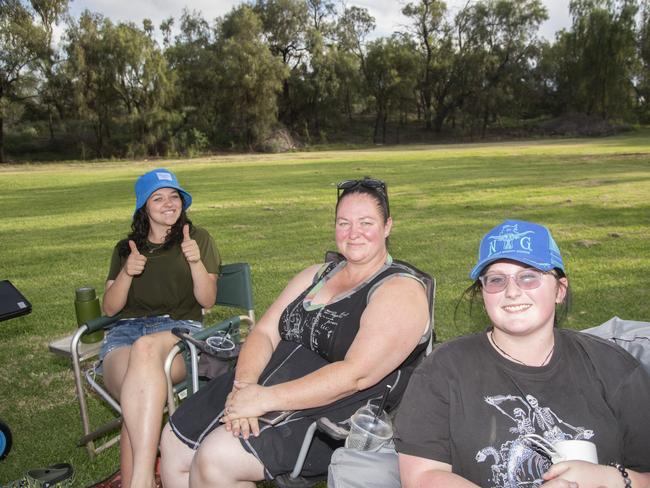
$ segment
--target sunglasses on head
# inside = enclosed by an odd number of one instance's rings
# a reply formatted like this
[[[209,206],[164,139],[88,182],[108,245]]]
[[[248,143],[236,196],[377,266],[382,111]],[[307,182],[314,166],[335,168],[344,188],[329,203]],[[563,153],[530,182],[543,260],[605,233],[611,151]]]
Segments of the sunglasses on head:
[[[390,215],[386,185],[382,180],[370,178],[345,180],[337,184],[337,201],[340,200],[341,196],[345,191],[352,190],[358,187],[362,187],[374,190],[383,197],[386,204],[387,215]]]

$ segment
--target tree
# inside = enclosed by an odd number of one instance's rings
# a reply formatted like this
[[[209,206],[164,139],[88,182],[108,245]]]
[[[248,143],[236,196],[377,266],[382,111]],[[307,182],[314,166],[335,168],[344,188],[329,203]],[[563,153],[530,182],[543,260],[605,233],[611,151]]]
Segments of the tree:
[[[369,35],[376,27],[375,19],[369,13],[367,9],[353,6],[345,10],[339,19],[336,30],[340,48],[354,54],[358,59],[360,63],[362,72],[365,72],[366,51],[365,46]]]
[[[66,49],[68,54],[66,67],[75,95],[75,105],[78,115],[83,119],[90,120],[95,132],[96,154],[104,154],[106,143],[111,142],[113,126],[122,130],[121,138],[126,139],[127,153],[131,155],[154,154],[158,152],[157,145],[164,135],[167,116],[166,110],[170,97],[172,88],[168,73],[167,63],[156,43],[146,30],[131,23],[114,24],[103,16],[85,11],[81,15],[78,23],[71,23],[68,29]]]
[[[540,0],[484,0],[465,7],[457,18],[457,25],[462,25],[464,58],[462,65],[473,74],[464,81],[468,84],[462,95],[466,114],[470,115],[474,124],[479,124],[483,137],[488,124],[502,114],[518,115],[518,102],[515,94],[524,94],[519,85],[526,86],[532,66],[536,65],[539,48],[539,42],[536,36],[540,25],[548,16]]]
[[[306,44],[308,15],[307,5],[304,0],[257,0],[254,10],[261,20],[262,24],[263,39],[271,53],[280,58],[282,62],[290,72],[295,70],[304,62],[307,52]],[[278,117],[290,126],[295,122],[295,114],[291,111],[292,101],[291,87],[289,82],[290,78],[286,77],[283,83],[282,100]]]
[[[650,1],[644,0],[642,5],[638,33],[638,38],[639,42],[638,49],[638,55],[639,61],[637,78],[638,82],[636,91],[637,95],[636,99],[637,112],[640,119],[644,122],[650,121]]]
[[[45,44],[43,53],[38,61],[40,74],[43,78],[39,88],[40,101],[46,110],[50,135],[50,140],[54,139],[54,115],[62,116],[63,109],[61,101],[63,97],[62,90],[65,83],[56,69],[59,62],[58,52],[53,45],[53,34],[54,26],[58,24],[68,9],[68,0],[30,0],[40,26],[45,34]]]
[[[623,116],[630,111],[634,99],[633,80],[636,57],[636,32],[635,17],[639,8],[635,0],[571,0],[570,7],[572,22],[571,29],[562,33],[558,40],[555,52],[558,67],[557,84],[558,97],[567,109],[607,118],[615,116]]]
[[[172,44],[168,44],[165,54],[175,84],[173,106],[180,119],[172,137],[173,151],[187,153],[203,149],[201,141],[206,139],[214,144],[224,137],[218,125],[219,101],[221,95],[219,91],[219,70],[215,68],[220,62],[216,46],[215,32],[199,13],[184,10],[180,20],[180,31]],[[172,28],[168,18],[165,24],[166,29]]]
[[[366,66],[368,86],[375,101],[375,111],[374,142],[386,143],[386,135],[387,123],[392,111],[405,111],[405,107],[412,99],[412,95],[418,82],[417,71],[418,62],[414,47],[410,42],[398,37],[387,39],[379,39],[369,43]]]
[[[109,47],[115,70],[114,89],[126,110],[126,114],[132,129],[129,154],[157,154],[157,145],[166,132],[167,110],[171,97],[172,87],[167,62],[151,34],[151,29],[145,24],[142,30],[132,23],[120,23],[113,29],[108,30],[105,40]]]
[[[435,79],[434,70],[435,72],[434,61],[438,47],[443,17],[446,11],[446,4],[439,0],[421,0],[415,3],[409,3],[402,9],[402,13],[412,21],[412,31],[417,44],[420,57],[420,81],[418,89],[420,95],[426,129],[430,131],[433,127],[433,95]]]
[[[47,55],[48,39],[46,28],[38,24],[35,19],[36,12],[31,8],[24,5],[18,0],[1,0],[0,5],[0,163],[5,162],[4,132],[5,118],[10,111],[12,105],[21,103],[28,98],[36,96],[36,89],[38,62]]]
[[[219,71],[217,115],[219,127],[231,142],[249,148],[262,141],[269,133],[277,121],[278,111],[277,98],[288,72],[287,68],[280,59],[273,55],[263,41],[263,32],[261,20],[249,6],[243,5],[233,10],[220,22],[216,47],[219,63],[215,68]]]
[[[309,21],[311,28],[326,36],[330,35],[333,31],[334,23],[335,22],[328,20],[336,15],[336,9],[334,3],[326,0],[307,0],[307,10]]]

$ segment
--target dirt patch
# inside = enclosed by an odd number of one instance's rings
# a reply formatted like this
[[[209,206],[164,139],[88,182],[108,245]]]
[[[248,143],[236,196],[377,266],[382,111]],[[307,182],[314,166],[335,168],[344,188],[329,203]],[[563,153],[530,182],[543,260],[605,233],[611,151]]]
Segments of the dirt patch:
[[[290,131],[284,128],[274,130],[271,135],[261,142],[256,148],[257,151],[265,153],[281,153],[291,151],[296,149],[300,146],[290,132]]]
[[[602,244],[600,242],[595,240],[584,239],[576,242],[576,245],[580,247],[588,248]]]

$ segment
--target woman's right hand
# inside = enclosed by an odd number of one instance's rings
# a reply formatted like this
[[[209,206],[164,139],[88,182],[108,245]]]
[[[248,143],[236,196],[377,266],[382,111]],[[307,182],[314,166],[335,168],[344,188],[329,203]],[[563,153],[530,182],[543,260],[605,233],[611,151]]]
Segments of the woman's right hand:
[[[250,417],[234,418],[229,411],[228,406],[232,400],[232,398],[236,392],[251,385],[256,384],[237,380],[235,380],[231,392],[227,395],[223,420],[226,430],[232,433],[236,437],[242,436],[244,439],[248,439],[251,434],[257,437],[260,431],[259,426],[259,422],[257,417]]]
[[[133,240],[129,240],[129,245],[131,252],[129,255],[123,268],[124,271],[128,276],[133,277],[141,274],[144,270],[147,260],[146,256],[142,255],[137,248],[136,244]]]

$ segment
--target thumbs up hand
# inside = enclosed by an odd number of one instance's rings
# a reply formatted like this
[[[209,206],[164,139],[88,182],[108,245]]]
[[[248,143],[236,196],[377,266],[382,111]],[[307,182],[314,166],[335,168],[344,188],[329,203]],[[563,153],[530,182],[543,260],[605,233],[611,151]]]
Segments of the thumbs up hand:
[[[187,262],[191,264],[200,261],[200,250],[196,241],[190,237],[189,225],[185,224],[183,227],[183,240],[181,244],[181,249],[184,255]]]
[[[124,266],[124,270],[128,276],[134,277],[141,274],[144,270],[146,264],[147,258],[139,252],[135,243],[133,240],[129,240],[129,245],[131,252]]]

